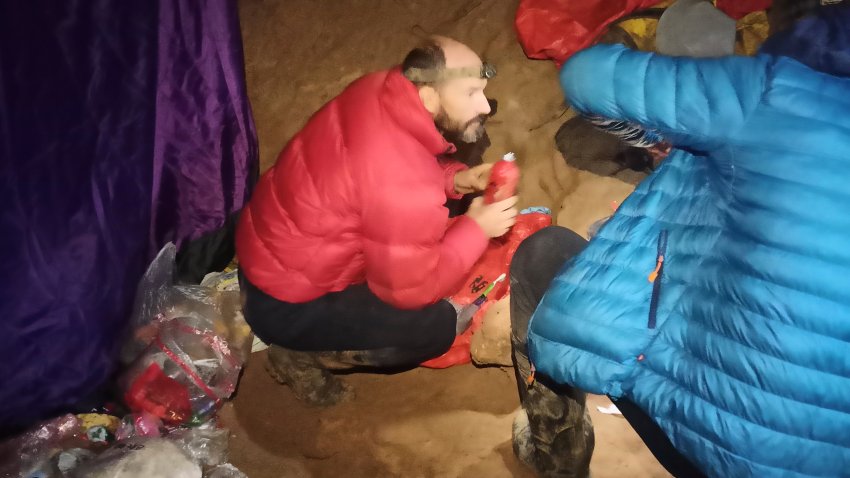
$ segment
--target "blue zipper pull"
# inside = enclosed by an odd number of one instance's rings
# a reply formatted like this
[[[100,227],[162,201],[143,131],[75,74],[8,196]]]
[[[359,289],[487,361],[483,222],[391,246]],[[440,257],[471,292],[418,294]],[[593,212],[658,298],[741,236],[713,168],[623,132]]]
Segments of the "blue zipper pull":
[[[530,371],[529,375],[526,379],[526,384],[528,388],[532,387],[535,382],[536,376],[536,369],[534,363],[529,360],[530,367]]]
[[[654,283],[656,279],[661,272],[662,267],[663,269],[664,256],[666,252],[667,244],[667,230],[662,230],[659,236],[657,248],[657,260],[655,269],[649,274],[648,279],[650,283]]]
[[[661,288],[664,267],[664,263],[668,240],[668,230],[661,230],[658,240],[656,266],[654,271],[649,274],[648,280],[653,284],[648,323],[648,328],[652,329],[656,328],[657,311],[659,303]]]

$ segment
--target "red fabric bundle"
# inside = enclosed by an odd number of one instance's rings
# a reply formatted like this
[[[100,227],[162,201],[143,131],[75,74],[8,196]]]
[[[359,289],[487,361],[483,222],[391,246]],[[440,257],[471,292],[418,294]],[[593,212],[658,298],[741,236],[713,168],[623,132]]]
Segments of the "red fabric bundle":
[[[491,240],[485,252],[472,269],[463,286],[451,299],[456,303],[462,305],[470,304],[483,293],[487,286],[502,274],[508,274],[511,261],[521,242],[535,232],[552,224],[551,215],[536,212],[518,215],[516,223],[504,237]],[[490,292],[487,300],[476,313],[469,328],[456,338],[451,348],[443,355],[425,362],[422,366],[433,368],[443,368],[471,362],[470,345],[472,334],[480,327],[484,316],[490,304],[503,298],[509,293],[509,280],[505,279]]]

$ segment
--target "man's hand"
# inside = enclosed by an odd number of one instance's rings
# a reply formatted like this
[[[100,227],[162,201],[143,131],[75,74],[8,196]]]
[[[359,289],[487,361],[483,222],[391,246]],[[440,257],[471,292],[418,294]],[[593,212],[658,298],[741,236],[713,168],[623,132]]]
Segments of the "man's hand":
[[[483,198],[479,197],[473,200],[466,215],[477,223],[487,237],[492,238],[499,237],[505,234],[515,223],[518,212],[516,206],[519,198],[515,196],[505,200],[488,205],[484,203]]]
[[[486,188],[493,164],[483,164],[472,168],[460,171],[454,175],[454,187],[456,192],[460,194],[467,194],[482,191]]]

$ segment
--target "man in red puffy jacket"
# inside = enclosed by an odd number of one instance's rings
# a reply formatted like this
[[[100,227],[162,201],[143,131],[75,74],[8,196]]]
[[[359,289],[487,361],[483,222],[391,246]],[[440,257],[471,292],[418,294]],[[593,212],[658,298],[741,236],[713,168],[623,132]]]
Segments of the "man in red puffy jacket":
[[[288,384],[299,398],[317,405],[332,405],[349,394],[348,388],[330,370],[354,366],[409,367],[445,353],[456,335],[457,310],[448,300],[486,248],[489,238],[503,235],[516,220],[516,197],[487,206],[476,198],[466,214],[449,221],[446,200],[484,189],[489,175],[489,164],[470,169],[445,157],[456,150],[449,140],[475,142],[483,133],[484,120],[491,110],[483,90],[495,71],[464,44],[437,36],[409,53],[401,67],[369,74],[357,80],[315,114],[283,150],[276,164],[263,175],[242,215],[237,233],[237,249],[242,277],[245,317],[257,336],[269,345],[269,370],[278,381]]]

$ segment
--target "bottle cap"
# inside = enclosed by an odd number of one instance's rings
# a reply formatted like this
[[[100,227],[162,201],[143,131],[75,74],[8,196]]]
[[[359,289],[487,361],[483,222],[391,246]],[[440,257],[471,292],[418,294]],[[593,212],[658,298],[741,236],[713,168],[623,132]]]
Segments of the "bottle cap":
[[[509,152],[503,156],[502,160],[511,162],[516,160],[516,156],[513,152]]]

